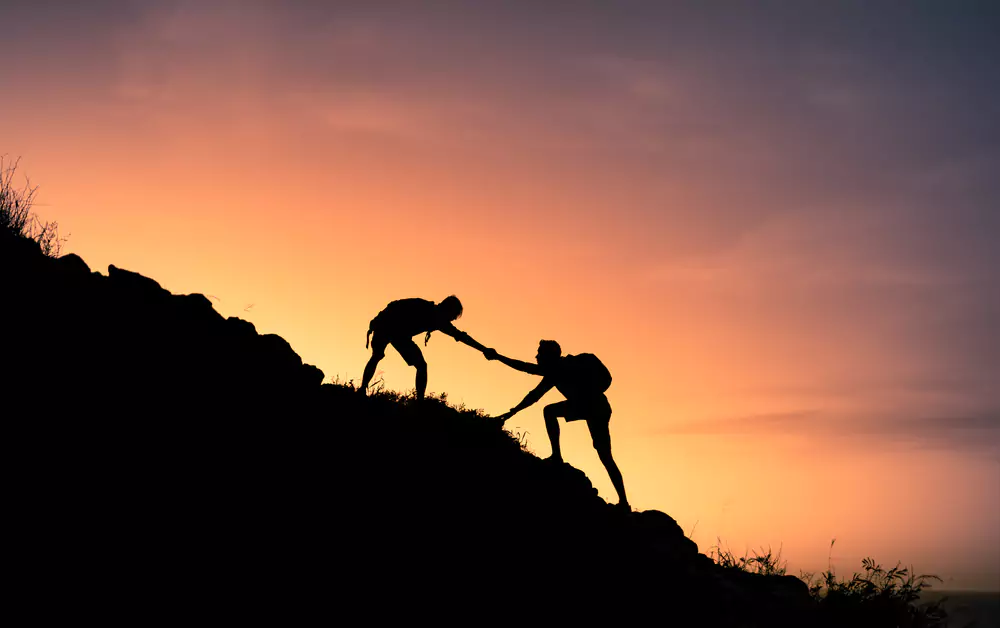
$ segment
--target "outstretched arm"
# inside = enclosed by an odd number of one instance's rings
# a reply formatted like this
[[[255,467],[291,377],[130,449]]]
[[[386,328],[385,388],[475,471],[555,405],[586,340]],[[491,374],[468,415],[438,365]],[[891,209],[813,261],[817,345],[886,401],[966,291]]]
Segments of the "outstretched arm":
[[[554,383],[548,378],[543,378],[539,385],[529,392],[521,402],[504,414],[495,418],[505,421],[513,416],[520,411],[532,405],[541,399],[541,397],[553,387]]]
[[[493,352],[484,352],[488,359],[495,359],[513,369],[526,373],[534,375],[543,375],[538,364],[526,362],[507,357],[490,350]]]
[[[475,340],[468,334],[456,328],[452,324],[448,324],[441,327],[440,330],[444,333],[452,337],[457,341],[467,345],[480,351],[486,353],[489,349]]]

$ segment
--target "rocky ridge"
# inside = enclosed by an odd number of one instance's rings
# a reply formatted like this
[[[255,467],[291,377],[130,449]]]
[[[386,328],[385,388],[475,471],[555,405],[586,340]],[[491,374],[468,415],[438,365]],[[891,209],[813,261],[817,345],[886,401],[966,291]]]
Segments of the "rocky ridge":
[[[794,577],[753,575],[717,567],[667,514],[654,510],[624,513],[602,501],[582,471],[541,461],[476,412],[455,409],[434,398],[421,403],[387,394],[364,399],[349,387],[323,383],[323,372],[304,362],[280,336],[258,333],[250,322],[221,316],[204,295],[173,295],[152,279],[111,265],[106,275],[92,271],[79,256],[45,257],[31,241],[4,236],[0,238],[0,327],[3,331],[2,422],[14,472],[8,510],[25,594],[106,613],[129,610],[186,617],[197,608],[229,618],[272,612],[287,620],[292,613],[366,613],[385,619],[427,617],[470,622],[514,610],[499,603],[513,591],[522,602],[512,614],[595,617],[629,614],[660,618],[670,625],[733,626],[819,625],[805,583]]]

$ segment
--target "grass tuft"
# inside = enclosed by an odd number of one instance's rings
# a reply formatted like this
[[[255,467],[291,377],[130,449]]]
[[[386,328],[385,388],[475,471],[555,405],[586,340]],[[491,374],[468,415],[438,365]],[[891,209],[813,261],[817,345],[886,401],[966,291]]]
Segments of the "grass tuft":
[[[59,257],[65,238],[60,236],[57,222],[42,221],[32,209],[34,205],[38,187],[32,185],[26,176],[23,185],[17,185],[15,176],[20,159],[10,160],[4,155],[0,155],[0,233],[32,240],[38,244],[43,254],[50,257]]]

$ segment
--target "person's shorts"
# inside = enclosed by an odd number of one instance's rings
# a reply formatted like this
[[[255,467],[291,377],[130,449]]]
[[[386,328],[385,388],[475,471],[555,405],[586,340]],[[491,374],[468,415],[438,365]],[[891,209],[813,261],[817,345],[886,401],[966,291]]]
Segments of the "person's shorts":
[[[378,356],[379,358],[384,357],[386,347],[391,344],[409,366],[417,366],[425,363],[422,353],[417,345],[412,338],[407,337],[401,338],[395,338],[389,337],[376,331],[372,337],[371,343],[373,354]]]
[[[559,416],[563,417],[567,421],[585,420],[590,430],[595,448],[605,443],[610,448],[610,437],[609,426],[612,410],[606,395],[602,394],[598,396],[582,399],[565,400],[548,406]]]

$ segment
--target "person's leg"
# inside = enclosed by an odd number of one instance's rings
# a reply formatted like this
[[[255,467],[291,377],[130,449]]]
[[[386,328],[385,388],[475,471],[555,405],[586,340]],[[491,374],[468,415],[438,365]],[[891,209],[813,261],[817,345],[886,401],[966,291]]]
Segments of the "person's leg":
[[[543,410],[543,415],[548,436],[550,441],[552,453],[548,459],[560,462],[562,461],[560,442],[560,429],[558,419],[566,416],[567,402],[559,402],[546,406]]]
[[[380,361],[385,355],[385,350],[387,343],[376,335],[372,340],[371,346],[372,350],[372,354],[364,369],[363,377],[360,389],[361,394],[365,395],[375,372],[377,366]]]
[[[600,447],[595,446],[600,459],[604,465],[608,473],[610,479],[619,497],[619,506],[625,507],[629,506],[621,473],[612,456],[610,442],[605,445]]]
[[[427,371],[427,364],[417,344],[413,342],[412,338],[399,341],[393,341],[393,345],[403,358],[407,364],[416,368],[416,376],[415,381],[416,395],[418,399],[423,399],[426,389],[428,376]]]
[[[602,406],[595,416],[588,418],[587,422],[591,433],[593,444],[600,458],[619,497],[619,506],[625,507],[629,506],[624,486],[622,475],[612,456],[609,426],[610,416],[610,404],[605,411]]]
[[[427,366],[425,361],[421,360],[422,361],[415,366],[417,370],[415,380],[416,394],[418,399],[423,399],[424,397],[428,379]]]

